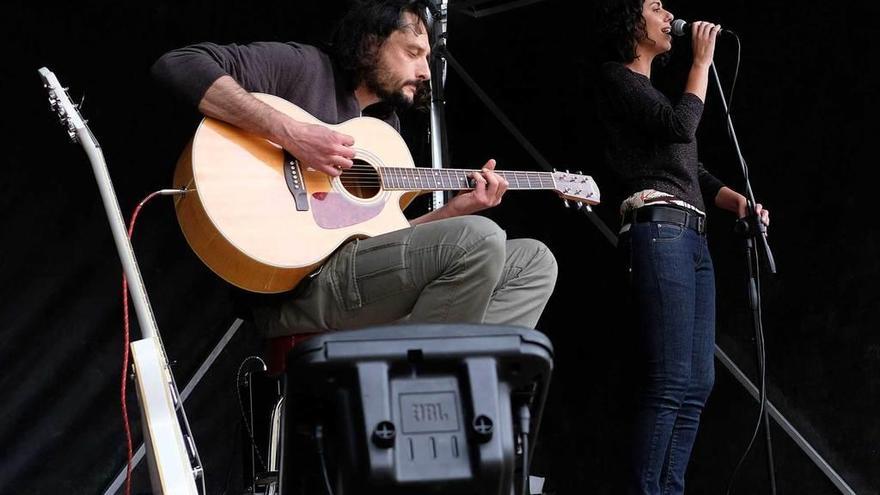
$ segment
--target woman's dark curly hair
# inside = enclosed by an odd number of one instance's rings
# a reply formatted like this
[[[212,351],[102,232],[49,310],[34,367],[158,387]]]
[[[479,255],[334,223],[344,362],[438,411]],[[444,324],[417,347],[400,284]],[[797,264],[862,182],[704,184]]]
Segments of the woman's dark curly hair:
[[[612,60],[623,63],[629,63],[637,58],[636,47],[638,41],[647,37],[645,20],[643,14],[643,0],[605,0],[601,15],[601,33],[608,55]],[[660,63],[665,63],[667,53],[658,57]]]
[[[402,27],[401,19],[404,13],[411,13],[418,17],[429,28],[425,15],[426,2],[422,0],[355,0],[348,12],[337,25],[331,38],[330,55],[343,75],[348,89],[353,90],[363,79],[364,75],[375,65],[380,47],[393,32]]]

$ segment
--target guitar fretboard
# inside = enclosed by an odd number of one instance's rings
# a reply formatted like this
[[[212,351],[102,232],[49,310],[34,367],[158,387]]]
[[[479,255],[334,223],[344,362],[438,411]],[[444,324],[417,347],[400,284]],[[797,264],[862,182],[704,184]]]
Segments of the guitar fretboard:
[[[438,169],[419,167],[414,168],[404,167],[378,167],[382,188],[388,190],[462,190],[473,189],[475,185],[470,175],[476,170],[460,169]],[[555,189],[553,177],[549,172],[520,171],[496,171],[495,173],[507,180],[509,190],[516,190]]]

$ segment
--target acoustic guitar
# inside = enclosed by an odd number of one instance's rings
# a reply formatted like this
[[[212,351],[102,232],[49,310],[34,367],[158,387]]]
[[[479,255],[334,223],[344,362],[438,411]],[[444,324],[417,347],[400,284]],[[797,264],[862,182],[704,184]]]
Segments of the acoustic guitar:
[[[397,131],[383,121],[368,117],[358,117],[336,125],[326,124],[295,105],[279,97],[254,92],[257,98],[299,121],[321,125],[354,137],[354,167],[333,178],[300,162],[276,144],[216,119],[205,117],[178,162],[174,178],[175,187],[189,191],[175,199],[178,221],[191,248],[208,267],[231,284],[253,292],[276,293],[292,289],[340,246],[350,239],[370,237],[409,227],[402,210],[420,193],[439,190],[466,190],[475,187],[470,176],[475,170],[419,168],[415,166],[407,146]],[[599,190],[590,176],[559,172],[506,171],[496,171],[509,182],[509,190],[552,190],[566,199],[589,205],[599,204]]]

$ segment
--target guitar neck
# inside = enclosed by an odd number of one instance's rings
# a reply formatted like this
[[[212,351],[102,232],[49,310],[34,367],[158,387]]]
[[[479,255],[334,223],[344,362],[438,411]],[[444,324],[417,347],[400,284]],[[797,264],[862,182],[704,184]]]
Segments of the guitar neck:
[[[472,175],[476,170],[466,169],[439,169],[419,167],[378,167],[382,188],[388,190],[430,190],[434,191],[447,190],[465,190],[474,189],[475,185]],[[555,186],[552,174],[547,172],[521,171],[506,171],[494,171],[508,182],[508,190],[554,190]]]

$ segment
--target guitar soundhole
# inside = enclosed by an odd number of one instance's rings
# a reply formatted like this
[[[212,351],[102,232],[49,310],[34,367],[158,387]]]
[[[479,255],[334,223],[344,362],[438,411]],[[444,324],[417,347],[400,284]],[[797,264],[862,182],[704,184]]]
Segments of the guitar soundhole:
[[[356,197],[363,199],[369,199],[378,195],[381,190],[381,186],[379,174],[373,166],[362,160],[354,159],[352,168],[345,170],[339,178],[342,185],[348,192]]]

